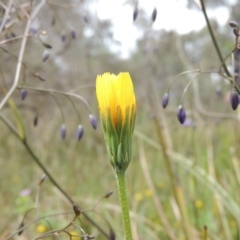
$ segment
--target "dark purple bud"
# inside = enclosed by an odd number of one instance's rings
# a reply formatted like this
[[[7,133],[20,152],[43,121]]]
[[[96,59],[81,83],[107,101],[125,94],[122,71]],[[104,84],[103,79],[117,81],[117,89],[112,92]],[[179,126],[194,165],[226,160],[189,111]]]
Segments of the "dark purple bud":
[[[31,35],[32,33],[33,35],[37,33],[37,30],[35,28],[31,27],[29,31]]]
[[[78,216],[81,214],[81,211],[79,207],[76,203],[73,203],[73,209],[77,217]]]
[[[109,237],[110,240],[116,240],[116,236],[115,233],[112,228],[110,228],[110,232]]]
[[[97,121],[95,116],[91,114],[90,113],[89,118],[92,126],[95,130],[97,127]]]
[[[134,22],[137,18],[138,14],[138,10],[137,6],[134,10],[133,15],[133,20]]]
[[[22,88],[21,91],[21,99],[24,100],[26,99],[24,98],[26,98],[28,93],[26,89]]]
[[[162,99],[162,104],[163,108],[167,108],[166,107],[168,104],[169,98],[169,94],[167,93],[165,93]]]
[[[42,58],[43,63],[44,62],[48,59],[50,54],[49,51],[45,50],[43,53]]]
[[[42,43],[42,44],[45,48],[52,49],[52,46],[50,44],[43,42]]]
[[[34,126],[37,126],[38,124],[38,116],[36,115],[34,119]]]
[[[73,29],[71,29],[71,33],[72,39],[76,39],[76,31]]]
[[[61,37],[62,42],[65,42],[66,40],[66,35],[67,34],[63,33],[62,32]]]
[[[186,118],[186,113],[183,107],[182,106],[181,104],[178,109],[178,111],[177,116],[180,123],[183,124],[185,122]]]
[[[238,28],[238,24],[234,21],[232,19],[229,23],[230,27],[234,28]]]
[[[85,14],[83,17],[84,22],[87,23],[89,22],[87,21],[89,21],[87,16]]]
[[[18,236],[19,236],[23,233],[23,229],[22,228],[24,227],[24,223],[22,221],[18,228]]]
[[[113,193],[113,190],[111,190],[107,192],[105,196],[105,198],[109,198]]]
[[[231,105],[233,110],[236,110],[238,106],[239,102],[239,98],[238,93],[234,90],[236,89],[233,89],[231,94],[230,99]]]
[[[62,139],[65,139],[66,135],[66,127],[64,123],[61,127],[60,132]]]
[[[151,19],[152,17],[152,22],[155,22],[157,15],[157,11],[156,7],[155,7],[152,13]]]
[[[76,132],[76,137],[78,141],[83,137],[84,133],[84,129],[82,125],[79,125]]]

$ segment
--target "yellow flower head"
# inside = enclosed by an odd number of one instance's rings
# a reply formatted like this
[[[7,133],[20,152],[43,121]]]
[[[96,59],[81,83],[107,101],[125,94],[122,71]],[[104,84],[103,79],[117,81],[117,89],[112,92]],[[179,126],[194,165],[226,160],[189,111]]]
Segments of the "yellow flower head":
[[[121,120],[123,123],[126,115],[126,110],[130,108],[134,108],[133,111],[135,111],[136,107],[136,103],[134,91],[132,81],[129,73],[125,72],[117,74],[117,76],[113,74],[107,73],[102,74],[104,75],[98,75],[96,83],[96,91],[100,110],[103,116],[106,117],[107,112],[109,108],[112,121],[115,126],[116,126],[119,112],[120,110]]]
[[[36,227],[36,230],[38,233],[42,233],[46,232],[47,229],[45,225],[41,224]]]
[[[131,158],[131,142],[135,124],[136,112],[136,101],[132,81],[129,72],[122,72],[117,75],[106,73],[97,76],[96,83],[96,93],[98,101],[101,118],[105,139],[107,145],[110,161],[113,167],[118,170],[126,170]]]

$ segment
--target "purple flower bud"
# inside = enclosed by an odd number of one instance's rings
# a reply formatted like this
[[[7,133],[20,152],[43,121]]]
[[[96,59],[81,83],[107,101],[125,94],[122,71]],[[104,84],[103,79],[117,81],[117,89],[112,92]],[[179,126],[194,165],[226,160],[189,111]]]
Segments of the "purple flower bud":
[[[38,116],[36,115],[34,119],[34,126],[37,126],[38,122]]]
[[[78,141],[81,140],[82,136],[83,138],[84,133],[84,129],[82,125],[78,125],[78,127],[76,133],[76,137]]]
[[[76,39],[76,31],[73,29],[71,29],[71,33],[72,39]]]
[[[85,14],[83,17],[84,22],[87,23],[89,22],[88,18]]]
[[[167,93],[165,93],[162,99],[162,104],[163,108],[167,108],[166,107],[168,104],[169,98],[169,94]]]
[[[64,32],[63,34],[62,32],[61,37],[62,42],[65,42],[66,40],[66,36]]]
[[[138,10],[137,6],[134,10],[133,15],[133,20],[134,22],[137,18],[138,14]]]
[[[229,23],[230,27],[234,28],[238,28],[238,24],[234,21],[232,19]]]
[[[42,41],[42,45],[46,48],[51,49],[52,47],[50,44],[43,42]]]
[[[60,132],[62,139],[65,139],[66,135],[66,127],[64,123],[61,127]]]
[[[95,129],[97,128],[97,121],[94,115],[90,114],[89,117],[92,127]]]
[[[180,123],[183,124],[185,121],[186,117],[186,113],[183,107],[182,106],[181,104],[178,109],[178,111],[177,116]]]
[[[43,53],[42,58],[43,63],[44,62],[48,59],[50,54],[49,51],[45,50]]]
[[[152,17],[152,22],[155,22],[157,15],[157,11],[156,7],[155,7],[152,13],[151,19]]]
[[[239,102],[239,97],[237,92],[233,89],[231,94],[230,99],[231,105],[233,110],[236,110],[238,106]]]
[[[24,100],[25,100],[26,96],[27,98],[27,92],[28,94],[27,90],[22,88],[21,91],[21,99]]]

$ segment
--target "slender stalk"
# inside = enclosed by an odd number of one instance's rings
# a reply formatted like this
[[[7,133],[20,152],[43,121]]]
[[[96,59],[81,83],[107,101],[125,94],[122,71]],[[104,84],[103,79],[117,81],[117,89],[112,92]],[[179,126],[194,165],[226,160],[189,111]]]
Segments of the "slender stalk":
[[[232,76],[231,75],[228,70],[226,65],[224,61],[224,59],[222,55],[219,47],[214,34],[208,17],[207,14],[205,6],[204,0],[200,0],[202,8],[202,11],[207,24],[208,30],[209,32],[213,43],[218,56],[221,63],[224,69],[224,70],[228,77]]]
[[[123,223],[125,234],[125,239],[128,240],[132,240],[131,224],[130,219],[128,202],[127,197],[126,189],[125,176],[125,172],[123,171],[116,171],[116,177],[118,188],[119,195],[121,206]]]

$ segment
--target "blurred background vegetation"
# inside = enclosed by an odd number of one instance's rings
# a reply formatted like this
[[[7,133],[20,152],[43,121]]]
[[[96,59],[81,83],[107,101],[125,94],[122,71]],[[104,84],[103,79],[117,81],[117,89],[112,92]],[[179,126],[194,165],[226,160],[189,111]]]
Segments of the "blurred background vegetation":
[[[35,201],[39,188],[38,183],[44,171],[34,159],[33,155],[39,160],[65,192],[83,209],[91,209],[109,190],[113,190],[113,196],[102,200],[99,205],[87,214],[102,229],[108,234],[112,233],[110,239],[123,239],[123,230],[114,174],[108,161],[104,139],[100,125],[94,130],[88,117],[91,113],[99,120],[95,89],[96,75],[105,72],[112,72],[117,74],[121,71],[130,71],[134,84],[137,101],[137,113],[136,128],[133,144],[133,157],[127,173],[127,183],[134,239],[148,238],[153,239],[240,239],[240,158],[239,111],[233,112],[229,102],[231,84],[218,73],[221,64],[210,36],[207,26],[200,30],[180,35],[176,31],[154,30],[152,16],[147,15],[144,8],[139,7],[138,2],[129,0],[124,3],[131,7],[136,19],[130,23],[143,33],[136,41],[136,48],[130,52],[128,57],[122,58],[120,49],[113,51],[113,46],[121,46],[121,42],[114,40],[114,26],[111,21],[98,18],[97,9],[91,8],[97,0],[67,1],[51,1],[3,0],[0,4],[0,99],[2,100],[11,87],[16,76],[16,68],[26,28],[30,22],[17,87],[1,111],[0,164],[0,204],[1,208],[0,229],[0,239],[4,239],[16,232],[25,214],[24,225],[34,220],[37,214],[39,220],[26,227],[20,237],[16,235],[9,238],[35,239],[45,232],[66,227],[75,214],[63,214],[53,217],[47,217],[52,214],[72,211],[71,202],[47,176],[42,186],[39,197]],[[235,38],[228,24],[220,25],[216,19],[209,19],[223,56],[227,55],[234,47]],[[240,23],[240,2],[212,1],[205,1],[206,9],[213,11],[219,7],[225,7],[229,12],[230,19]],[[87,234],[92,234],[98,239],[107,239],[105,235],[82,215],[77,223]],[[79,227],[71,226],[66,230],[69,234],[61,233],[58,238],[78,239],[83,235]],[[168,91],[170,84],[176,76],[185,71],[192,71],[180,76],[170,89],[170,102],[164,111],[161,104],[162,96]],[[181,126],[176,117],[178,106],[184,104],[187,114],[187,121]],[[195,69],[208,72],[199,74],[185,94],[182,104],[181,100],[187,83],[193,78]],[[79,141],[75,140],[76,130],[80,123],[84,128],[84,137]],[[202,12],[196,1],[185,1],[186,7]],[[66,127],[66,139],[61,138],[60,129],[63,123]],[[231,56],[226,61],[227,66],[231,72]],[[27,92],[27,97],[22,101],[23,93],[24,88]],[[37,211],[26,212],[33,207],[37,207]],[[30,17],[39,8],[35,18]],[[33,125],[37,116],[38,124]],[[19,136],[22,131],[24,137]]]

